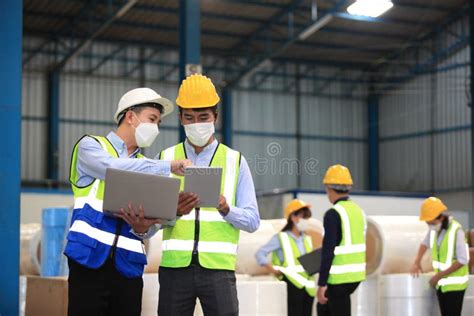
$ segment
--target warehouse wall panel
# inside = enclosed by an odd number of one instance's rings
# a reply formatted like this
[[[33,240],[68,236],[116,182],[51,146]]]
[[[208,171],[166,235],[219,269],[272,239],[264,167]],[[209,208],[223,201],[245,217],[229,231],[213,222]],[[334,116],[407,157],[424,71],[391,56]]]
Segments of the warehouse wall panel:
[[[309,189],[321,188],[319,179],[315,180],[313,175],[296,167],[323,161],[315,167],[324,169],[334,162],[349,164],[357,176],[361,190],[365,186],[366,160],[366,84],[356,83],[362,72],[325,66],[308,66],[286,63],[282,68],[278,65],[270,65],[262,71],[273,74],[264,78],[260,76],[245,78],[238,88],[232,90],[233,128],[233,146],[244,153],[255,175],[257,190],[279,188],[293,189],[299,186]],[[67,181],[69,161],[73,145],[83,135],[87,133],[103,135],[115,128],[112,118],[121,95],[131,89],[143,84],[174,101],[177,97],[179,69],[179,52],[163,49],[142,48],[128,45],[95,42],[66,66],[60,77],[60,142],[59,146],[60,164],[60,181]],[[36,55],[26,68],[43,69],[34,80],[28,78],[24,85],[24,91],[31,96],[25,104],[24,116],[35,116],[35,121],[25,119],[23,124],[28,132],[24,144],[24,151],[34,147],[30,142],[47,144],[47,132],[46,68],[54,59],[64,57],[61,53],[55,52],[56,47],[48,47],[47,52]],[[153,147],[143,150],[146,155],[153,157],[162,149],[176,143],[179,135],[177,110],[163,121],[160,134]],[[226,79],[222,70],[229,67],[224,59],[209,55],[202,55],[203,64],[212,65],[202,71],[212,78],[217,87]],[[38,151],[39,155],[34,159],[23,154],[24,174],[40,180],[45,178],[46,152]],[[300,115],[298,118],[295,78],[297,66],[303,76],[300,82]],[[273,163],[278,164],[278,170],[270,170],[263,176],[257,166],[260,158],[267,159],[268,168]],[[42,43],[42,39],[28,38],[25,42],[25,54],[29,54]],[[222,116],[219,116],[216,128],[218,139],[222,136]],[[314,80],[310,77],[333,78],[328,81]],[[298,153],[298,129],[301,134]],[[138,62],[145,57],[143,66]],[[256,92],[256,82],[261,82]],[[297,129],[298,119],[301,125]],[[341,82],[341,78],[349,80]]]
[[[469,46],[456,52],[436,65],[434,71],[414,78],[382,97],[380,101],[380,185],[382,190],[423,191],[443,192],[462,189],[471,186],[470,113],[467,90],[470,74],[469,63]],[[442,45],[446,47],[454,43],[452,37],[444,35]]]
[[[246,136],[236,135],[234,138],[234,143],[233,147],[238,150],[243,154],[249,165],[257,190],[271,190],[276,188],[291,189],[297,187],[298,167],[296,156],[296,141],[292,138],[264,137]]]
[[[46,80],[44,75],[40,73],[30,73],[23,73],[22,86],[22,119],[21,174],[22,179],[29,180],[38,180],[46,177],[46,167],[45,156],[47,148],[47,127],[46,123],[47,109]]]

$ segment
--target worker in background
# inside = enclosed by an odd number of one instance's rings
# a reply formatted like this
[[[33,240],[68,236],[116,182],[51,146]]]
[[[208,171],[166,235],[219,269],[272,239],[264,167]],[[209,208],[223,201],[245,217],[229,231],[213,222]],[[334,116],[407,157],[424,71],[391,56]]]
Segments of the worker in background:
[[[366,246],[365,242],[366,224],[366,217],[364,211],[354,202],[349,197],[349,193],[352,188],[353,182],[349,169],[341,165],[333,165],[327,171],[323,180],[329,200],[334,206],[324,214],[324,235],[322,249],[322,260],[320,270],[317,295],[318,303],[317,310],[319,315],[343,316],[351,315],[351,303],[350,296],[357,288],[361,281],[365,280],[366,274]]]
[[[106,169],[111,168],[154,174],[168,175],[170,171],[179,174],[183,174],[184,168],[191,163],[186,160],[177,160],[170,162],[147,159],[140,153],[140,147],[147,147],[151,145],[159,133],[158,126],[162,118],[173,111],[173,103],[148,88],[138,88],[125,93],[120,100],[114,119],[118,126],[116,131],[111,131],[106,137],[88,135],[84,136],[78,141],[73,150],[70,171],[70,180],[75,201],[70,230],[67,236],[68,241],[64,253],[68,258],[69,270],[68,287],[68,315],[140,315],[143,283],[142,276],[144,266],[147,262],[142,239],[149,237],[146,233],[160,221],[143,218],[143,210],[131,205],[117,217],[105,215],[102,208],[104,193]],[[192,203],[198,197],[188,194],[180,194],[180,212],[186,210],[184,202]]]
[[[430,285],[437,289],[437,295],[442,316],[454,316],[461,315],[462,308],[465,291],[468,286],[469,279],[468,266],[469,257],[465,234],[460,224],[448,214],[446,205],[439,199],[435,197],[430,197],[422,203],[420,214],[420,220],[426,222],[429,226],[429,230],[424,240],[420,245],[417,256],[411,270],[412,275],[417,276],[423,272],[421,268],[421,260],[425,252],[431,248],[431,254],[433,267],[435,274],[429,281]]]
[[[280,233],[273,236],[268,243],[261,247],[257,252],[255,256],[259,265],[267,268],[268,272],[287,283],[287,303],[289,316],[312,316],[313,304],[315,293],[315,278],[306,273],[297,258],[313,250],[311,238],[304,233],[308,228],[311,215],[311,206],[298,199],[293,199],[287,206],[284,213],[287,223]],[[267,255],[272,252],[272,263],[268,263]]]
[[[197,208],[177,219],[176,224],[172,227],[165,227],[163,234],[163,251],[159,271],[159,282],[160,286],[158,314],[161,316],[192,315],[198,297],[205,315],[238,315],[238,305],[235,272],[236,259],[240,229],[251,233],[258,229],[260,220],[253,181],[246,159],[238,152],[217,141],[215,137],[215,124],[218,117],[217,105],[220,99],[213,84],[209,78],[199,74],[195,74],[186,78],[181,84],[176,102],[179,107],[179,119],[186,134],[186,140],[161,152],[160,159],[173,160],[190,159],[193,165],[204,167],[219,167],[223,168],[221,196],[217,208]],[[181,187],[184,188],[184,178],[181,177]]]

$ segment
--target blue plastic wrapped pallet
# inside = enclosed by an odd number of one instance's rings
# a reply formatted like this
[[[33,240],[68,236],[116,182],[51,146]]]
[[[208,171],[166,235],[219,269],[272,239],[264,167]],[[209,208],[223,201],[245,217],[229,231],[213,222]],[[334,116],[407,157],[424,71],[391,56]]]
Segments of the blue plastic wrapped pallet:
[[[65,207],[60,208],[49,208],[43,209],[42,216],[42,232],[41,255],[41,276],[58,276],[63,274],[63,254],[64,240],[67,229],[69,218],[69,209]]]

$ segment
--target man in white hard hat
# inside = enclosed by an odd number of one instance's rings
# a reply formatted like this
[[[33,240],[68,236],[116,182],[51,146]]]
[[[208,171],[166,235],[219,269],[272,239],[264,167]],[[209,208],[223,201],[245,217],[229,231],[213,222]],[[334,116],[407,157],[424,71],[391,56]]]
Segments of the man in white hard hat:
[[[120,101],[114,118],[118,126],[116,131],[111,131],[106,137],[100,136],[85,135],[78,141],[73,150],[70,171],[70,180],[75,200],[70,229],[67,238],[68,242],[64,252],[68,258],[69,268],[69,298],[68,315],[141,315],[142,277],[144,266],[147,262],[142,240],[148,237],[156,230],[155,226],[159,221],[144,218],[143,209],[137,210],[132,206],[117,217],[104,215],[102,207],[106,168],[110,168],[155,174],[167,175],[171,172],[182,176],[185,167],[191,163],[187,160],[162,161],[145,158],[140,152],[140,148],[150,146],[159,133],[158,127],[162,118],[173,111],[173,103],[148,88],[136,88],[123,95]],[[181,194],[177,211],[182,212],[195,204],[197,197],[191,194]]]

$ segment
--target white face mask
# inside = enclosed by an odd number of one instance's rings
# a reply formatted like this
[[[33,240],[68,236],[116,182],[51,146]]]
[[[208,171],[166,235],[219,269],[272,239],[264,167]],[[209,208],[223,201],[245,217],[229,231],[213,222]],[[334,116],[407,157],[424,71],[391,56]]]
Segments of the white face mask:
[[[144,148],[152,145],[159,133],[158,125],[154,123],[142,123],[138,118],[136,114],[134,113],[136,118],[140,123],[135,129],[135,139],[138,147]]]
[[[303,232],[307,230],[309,226],[309,220],[307,219],[302,218],[295,224],[298,231]]]
[[[437,223],[439,224],[429,225],[429,226],[431,230],[440,231],[441,227],[442,227],[442,223]]]
[[[200,147],[206,145],[210,138],[215,132],[214,122],[206,122],[204,123],[196,123],[184,125],[185,132],[188,139],[193,145]]]

